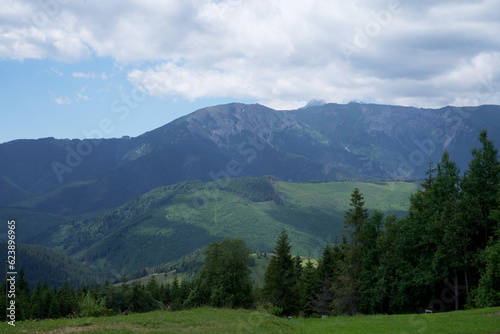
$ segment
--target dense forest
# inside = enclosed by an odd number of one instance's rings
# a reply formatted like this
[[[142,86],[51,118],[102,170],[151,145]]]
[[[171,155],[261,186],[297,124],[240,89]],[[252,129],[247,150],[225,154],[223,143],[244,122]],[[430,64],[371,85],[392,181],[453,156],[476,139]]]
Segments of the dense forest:
[[[332,315],[419,313],[429,309],[435,312],[477,307],[498,306],[500,302],[500,167],[497,151],[485,131],[481,131],[479,137],[482,146],[473,149],[468,169],[462,174],[446,150],[437,164],[429,162],[427,176],[420,189],[411,196],[407,217],[401,218],[375,211],[369,215],[362,193],[356,188],[352,193],[349,208],[345,213],[341,240],[326,245],[316,264],[297,255],[292,255],[292,245],[284,228],[279,236],[264,277],[264,285],[260,287],[253,285],[249,275],[250,251],[244,240],[227,238],[219,242],[212,242],[205,252],[204,265],[194,279],[179,281],[176,276],[173,283],[159,283],[153,278],[144,286],[138,281],[114,286],[110,284],[80,287],[76,291],[67,283],[55,288],[39,281],[32,291],[22,272],[17,281],[16,300],[19,319],[33,319],[66,316],[86,315],[95,316],[127,312],[143,312],[161,308],[173,310],[209,305],[215,307],[261,307],[276,315],[300,315],[309,316]],[[5,280],[0,298],[5,303]],[[244,187],[235,187],[232,191],[245,192]]]

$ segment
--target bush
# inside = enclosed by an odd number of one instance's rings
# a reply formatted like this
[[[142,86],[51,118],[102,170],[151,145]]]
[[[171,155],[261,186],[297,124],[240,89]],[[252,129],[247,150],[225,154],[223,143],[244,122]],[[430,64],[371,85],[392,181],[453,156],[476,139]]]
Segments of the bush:
[[[86,293],[78,303],[80,311],[81,316],[86,317],[91,317],[108,316],[113,314],[112,310],[106,308],[104,298],[98,300],[91,295],[91,293]]]

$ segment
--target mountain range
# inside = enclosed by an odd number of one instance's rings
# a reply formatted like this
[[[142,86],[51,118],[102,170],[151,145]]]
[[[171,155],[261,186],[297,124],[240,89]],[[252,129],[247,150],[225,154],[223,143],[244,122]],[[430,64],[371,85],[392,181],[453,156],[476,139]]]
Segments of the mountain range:
[[[89,267],[99,274],[118,281],[125,274],[177,260],[225,237],[243,237],[253,251],[271,252],[276,236],[283,225],[289,230],[294,252],[315,257],[327,241],[333,242],[338,235],[352,190],[357,186],[365,194],[367,208],[404,216],[410,195],[425,176],[429,161],[438,162],[444,149],[463,171],[467,169],[471,149],[480,145],[477,137],[481,129],[488,129],[489,139],[500,142],[500,106],[454,107],[430,109],[357,103],[341,105],[315,101],[298,110],[274,110],[258,104],[249,105],[236,103],[204,108],[135,138],[126,137],[111,139],[59,139],[17,140],[0,144],[0,220],[17,220],[16,241],[37,246],[26,253],[27,264],[48,261],[56,262],[73,272],[88,273]],[[39,265],[36,272],[25,269],[27,277],[33,282],[39,277],[50,277],[55,270],[44,272]],[[77,282],[74,277],[61,275],[53,284],[67,280]],[[0,241],[4,241],[5,231],[0,230]],[[85,273],[93,281],[102,279]]]
[[[479,144],[477,137],[480,129],[487,128],[491,139],[500,142],[500,107],[493,105],[474,107],[446,107],[438,109],[422,109],[407,107],[357,103],[341,104],[312,103],[307,107],[296,110],[274,110],[258,104],[250,105],[234,103],[201,109],[135,138],[126,137],[118,139],[59,139],[17,140],[0,144],[0,206],[12,206],[64,216],[81,215],[115,208],[157,187],[171,185],[188,180],[213,181],[219,179],[272,175],[283,181],[302,182],[313,180],[379,179],[388,180],[412,180],[424,178],[429,161],[438,161],[443,151],[447,149],[462,171],[467,168],[471,149]]]

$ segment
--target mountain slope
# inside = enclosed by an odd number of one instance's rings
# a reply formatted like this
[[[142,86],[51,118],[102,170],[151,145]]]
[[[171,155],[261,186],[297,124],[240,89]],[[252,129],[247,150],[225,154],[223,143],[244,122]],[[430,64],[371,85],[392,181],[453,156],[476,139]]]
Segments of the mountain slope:
[[[87,264],[101,272],[128,273],[146,267],[168,262],[207,245],[214,240],[220,241],[225,237],[242,237],[253,250],[271,251],[281,227],[287,227],[295,251],[305,255],[317,256],[327,241],[333,242],[338,235],[352,190],[357,186],[365,195],[367,208],[376,208],[386,212],[402,212],[406,209],[410,193],[417,188],[414,183],[390,183],[384,184],[337,182],[309,184],[289,183],[276,181],[269,177],[255,179],[232,179],[224,183],[220,181],[216,183],[186,182],[156,189],[116,209],[103,214],[72,222],[60,224],[31,239],[31,243],[41,244],[59,250]]]
[[[103,279],[93,272],[90,269],[74,259],[64,254],[40,245],[18,244],[16,246],[16,268],[24,270],[26,280],[29,282],[31,289],[35,288],[37,281],[46,282],[50,286],[61,286],[66,280],[72,286],[76,287],[98,283],[103,283]],[[0,243],[0,248],[7,255],[7,243]]]
[[[41,211],[65,215],[77,215],[100,211],[116,207],[155,188],[188,180],[212,181],[218,178],[274,176],[286,181],[365,179],[410,180],[424,177],[428,160],[438,161],[445,148],[462,170],[466,169],[472,147],[479,145],[477,138],[480,129],[487,128],[491,139],[498,143],[500,139],[500,106],[488,106],[461,108],[421,109],[406,107],[352,103],[344,105],[327,104],[289,111],[279,111],[257,105],[233,104],[204,108],[136,138],[109,139],[97,142],[91,141],[45,139],[36,141],[16,141],[0,145],[0,205],[17,205]],[[85,153],[89,144],[93,145],[86,156],[76,157],[69,152]]]

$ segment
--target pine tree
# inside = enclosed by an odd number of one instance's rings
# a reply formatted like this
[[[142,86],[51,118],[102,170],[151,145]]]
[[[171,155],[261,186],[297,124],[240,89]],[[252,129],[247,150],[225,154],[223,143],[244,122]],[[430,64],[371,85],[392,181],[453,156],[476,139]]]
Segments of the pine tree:
[[[316,269],[309,258],[305,266],[302,271],[302,275],[300,281],[300,303],[302,310],[306,316],[311,316],[314,312],[313,308],[313,304],[315,299],[315,295],[319,289],[318,275],[317,274]]]
[[[53,293],[53,297],[51,300],[48,313],[48,318],[53,318],[51,319],[59,318],[61,315],[59,300],[57,297],[57,289],[54,289]]]
[[[25,278],[24,268],[21,268],[19,272],[18,285],[16,295],[16,303],[17,307],[16,318],[19,320],[24,320],[29,318],[29,310],[30,306],[29,301],[31,292],[28,281]]]
[[[480,249],[484,249],[488,241],[489,237],[493,235],[495,223],[490,217],[491,211],[498,207],[498,193],[500,190],[500,163],[498,159],[498,151],[494,146],[492,141],[488,139],[486,130],[482,130],[479,136],[479,140],[482,144],[482,148],[473,148],[471,152],[473,157],[469,164],[469,170],[465,172],[462,183],[465,194],[477,200],[481,211],[481,219],[480,234],[477,243]]]
[[[379,238],[382,228],[384,216],[381,211],[375,210],[372,216],[367,220],[362,237],[362,243],[363,247],[362,256],[360,278],[360,298],[359,307],[362,312],[367,313],[375,313],[377,305],[376,298],[374,291],[374,287],[376,283],[377,271],[380,265],[380,257],[379,250],[377,247],[377,241]]]
[[[288,235],[284,227],[276,243],[275,254],[271,258],[264,276],[263,297],[277,307],[282,315],[291,315],[297,312],[299,309],[300,296],[298,292],[298,287],[299,279],[297,276],[293,258],[291,254],[291,246],[288,239]]]
[[[60,289],[58,293],[58,295],[60,310],[62,316],[67,316],[72,314],[76,312],[76,307],[77,305],[75,296],[73,291],[70,287],[68,282],[66,281],[65,281]]]
[[[362,253],[362,241],[364,228],[368,217],[367,209],[364,208],[364,198],[357,187],[351,195],[350,209],[345,213],[344,220],[343,243],[342,245],[343,259],[339,264],[339,274],[334,285],[334,305],[335,311],[339,314],[345,313],[352,315],[357,313],[359,298],[359,282],[361,269]]]
[[[160,287],[159,287],[155,277],[156,276],[152,275],[146,286],[146,290],[150,293],[152,297],[156,299],[157,301],[161,301]]]
[[[429,168],[426,172],[427,178],[424,183],[421,184],[422,188],[424,188],[424,190],[431,190],[433,181],[433,174],[436,170],[433,166],[433,162],[431,161],[429,161],[428,166],[429,164]]]

